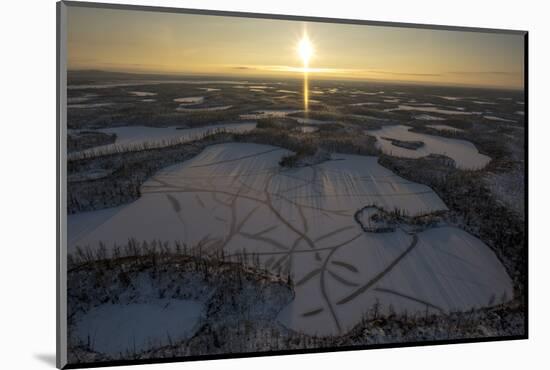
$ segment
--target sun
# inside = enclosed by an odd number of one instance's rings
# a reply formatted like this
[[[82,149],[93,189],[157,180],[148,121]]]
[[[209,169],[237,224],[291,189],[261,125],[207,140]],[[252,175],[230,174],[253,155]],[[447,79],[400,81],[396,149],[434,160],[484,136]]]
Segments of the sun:
[[[305,69],[309,66],[309,62],[314,52],[313,46],[306,32],[304,34],[301,40],[299,41],[298,46],[298,52],[303,61]]]

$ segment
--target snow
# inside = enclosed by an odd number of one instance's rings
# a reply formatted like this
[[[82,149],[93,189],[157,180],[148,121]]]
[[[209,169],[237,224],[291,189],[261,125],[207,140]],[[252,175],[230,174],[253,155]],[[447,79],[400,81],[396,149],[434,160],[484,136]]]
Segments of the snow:
[[[67,228],[68,232],[67,239],[67,243],[72,246],[76,244],[79,239],[93,232],[93,231],[104,223],[108,221],[126,206],[120,206],[89,212],[85,212],[69,215],[67,219]],[[74,247],[72,251],[74,253]]]
[[[494,105],[497,104],[493,102],[481,101],[477,100],[473,100],[472,102],[477,104],[484,105]]]
[[[221,91],[221,89],[217,88],[200,88],[198,89],[203,90],[207,92]]]
[[[83,96],[75,97],[69,97],[67,98],[67,102],[68,104],[75,103],[82,103],[91,99],[92,98],[97,97],[97,95],[95,94],[84,94]]]
[[[172,341],[177,341],[189,338],[199,329],[197,324],[204,315],[204,306],[196,301],[172,299],[157,299],[150,303],[111,304],[107,303],[93,308],[84,314],[80,321],[76,325],[74,334],[85,343],[89,340],[92,348],[102,353],[113,355],[135,353],[155,347],[167,345]]]
[[[520,115],[524,116],[522,115],[524,115],[524,111],[516,111],[515,114]]]
[[[443,109],[436,107],[424,107],[404,105],[399,105],[398,108],[385,109],[386,112],[402,110],[407,111],[420,111],[427,112],[444,114],[451,115],[464,115],[481,114],[477,112],[471,112],[452,110]]]
[[[457,101],[463,99],[459,97],[449,96],[441,96],[435,95],[435,97],[438,97],[446,100],[453,101]]]
[[[283,90],[277,90],[277,92],[283,93],[298,94],[298,92],[290,90],[286,90],[282,89]]]
[[[305,125],[321,125],[330,123],[334,123],[331,121],[325,121],[309,118],[294,118],[296,119],[298,123]]]
[[[67,107],[70,108],[94,108],[105,107],[113,105],[113,103],[91,103],[87,104],[68,104]]]
[[[411,127],[403,125],[393,125],[391,126],[385,126],[380,129],[366,131],[366,133],[377,138],[377,147],[381,149],[386,154],[398,157],[413,158],[419,158],[434,154],[446,155],[454,160],[458,168],[465,169],[479,169],[488,164],[491,158],[478,152],[477,148],[471,143],[465,140],[453,139],[413,132],[410,131]],[[390,141],[382,139],[383,137],[405,141],[422,141],[425,145],[415,150],[403,148],[393,145]]]
[[[90,180],[94,180],[106,177],[112,174],[113,170],[109,169],[91,169],[89,170],[80,172],[72,173],[68,176],[67,181],[70,182],[86,181]]]
[[[387,103],[397,103],[401,100],[397,99],[384,99],[383,101]]]
[[[125,126],[96,130],[108,134],[116,134],[116,139],[115,143],[99,146],[69,155],[76,157],[98,153],[131,150],[146,144],[152,147],[160,147],[177,142],[187,142],[199,139],[209,134],[220,131],[241,133],[253,130],[256,126],[256,122],[243,122],[244,123],[210,125],[195,128],[183,129],[179,129],[176,127],[167,127],[165,128],[141,126]]]
[[[204,97],[202,96],[198,96],[196,97],[191,97],[179,98],[173,99],[175,103],[176,102],[181,103],[181,105],[193,105],[203,103],[204,99]]]
[[[229,109],[233,107],[232,105],[228,105],[226,106],[215,106],[211,107],[193,108],[188,108],[180,106],[181,107],[176,108],[176,111],[181,112],[190,112],[209,111],[214,111],[225,110]]]
[[[489,120],[497,121],[508,122],[516,122],[516,121],[508,119],[506,119],[499,117],[487,115],[482,117]]]
[[[157,100],[153,99],[143,99],[140,101],[145,102],[154,102]]]
[[[360,103],[352,103],[348,105],[351,106],[358,106],[373,105],[377,105],[381,103],[375,102],[362,102]]]
[[[224,249],[227,256],[244,252],[257,254],[261,263],[275,272],[290,273],[295,284],[295,299],[279,313],[278,321],[289,328],[309,334],[335,335],[343,333],[359,322],[377,300],[385,310],[391,304],[397,312],[424,312],[427,306],[436,311],[463,310],[487,305],[494,295],[512,297],[512,284],[503,267],[495,255],[482,241],[452,226],[430,229],[412,235],[400,228],[388,233],[365,233],[354,219],[355,212],[366,205],[375,205],[389,211],[399,209],[411,216],[447,209],[442,200],[427,186],[408,181],[379,165],[376,157],[333,154],[332,159],[312,166],[284,170],[278,164],[281,158],[291,152],[274,146],[240,143],[211,145],[193,159],[162,169],[141,186],[141,198],[114,213],[97,216],[87,213],[86,218],[95,218],[95,227],[87,229],[78,224],[87,222],[85,218],[74,220],[81,215],[70,215],[68,225],[70,253],[78,246],[96,246],[103,240],[107,248],[124,243],[129,239],[179,241],[195,246],[201,240],[204,250]],[[78,237],[74,236],[75,228],[79,230]]]
[[[357,94],[370,95],[378,95],[386,93],[384,91],[372,92],[356,91],[357,92],[353,92]]]
[[[139,97],[143,97],[154,96],[158,94],[156,93],[151,92],[137,91],[130,91],[129,93],[135,96]]]
[[[318,129],[317,127],[307,126],[300,126],[296,127],[296,130],[301,132],[304,133],[312,133],[318,131]]]
[[[171,84],[189,84],[193,85],[214,84],[244,85],[250,84],[246,81],[218,80],[139,80],[137,81],[116,81],[103,83],[93,84],[76,84],[68,85],[67,88],[69,90],[88,89],[101,89],[121,87],[148,85]]]
[[[433,124],[431,125],[426,125],[426,127],[432,128],[441,131],[462,132],[465,130],[458,128],[446,125],[440,124]]]
[[[414,118],[420,120],[439,121],[446,120],[445,118],[434,116],[426,114],[419,114],[421,115],[414,116]]]
[[[240,115],[240,119],[251,119],[276,118],[280,118],[288,116],[290,114],[294,113],[303,112],[301,110],[289,109],[274,110],[270,109],[266,109],[264,110],[258,110],[248,114],[244,114]]]

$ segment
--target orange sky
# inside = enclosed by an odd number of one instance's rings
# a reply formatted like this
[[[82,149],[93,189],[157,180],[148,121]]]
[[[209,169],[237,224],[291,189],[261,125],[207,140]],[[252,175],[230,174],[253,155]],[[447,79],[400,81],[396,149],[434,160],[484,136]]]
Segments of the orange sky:
[[[314,54],[309,63],[310,73],[317,78],[356,79],[511,88],[523,88],[523,35],[416,29],[406,28],[259,19],[75,7],[70,6],[68,13],[68,64],[70,69],[97,69],[134,72],[223,74],[228,75],[287,77],[302,73],[303,63],[296,49],[305,29],[313,44]]]

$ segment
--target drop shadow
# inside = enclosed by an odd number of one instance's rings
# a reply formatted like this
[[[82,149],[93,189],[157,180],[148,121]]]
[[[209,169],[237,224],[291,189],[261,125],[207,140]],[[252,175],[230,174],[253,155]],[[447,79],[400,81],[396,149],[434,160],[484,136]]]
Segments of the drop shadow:
[[[38,360],[39,360],[43,363],[53,367],[56,367],[56,355],[51,353],[46,353],[48,354],[41,353],[43,354],[34,354],[34,357]]]

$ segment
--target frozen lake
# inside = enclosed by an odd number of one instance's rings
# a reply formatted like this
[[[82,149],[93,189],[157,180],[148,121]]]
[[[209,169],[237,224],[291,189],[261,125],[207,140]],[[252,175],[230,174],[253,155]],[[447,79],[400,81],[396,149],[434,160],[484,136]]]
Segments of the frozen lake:
[[[404,111],[416,111],[436,113],[444,114],[449,115],[464,115],[481,114],[478,112],[470,112],[458,110],[454,110],[442,109],[437,107],[427,106],[419,106],[399,105],[398,108],[385,109],[386,112],[397,111],[403,110]]]
[[[199,104],[204,102],[204,97],[202,96],[197,96],[196,97],[192,97],[178,98],[174,99],[173,98],[174,102],[180,103],[182,105],[192,105]]]
[[[238,254],[245,250],[258,255],[261,263],[274,272],[289,273],[295,283],[295,298],[278,316],[279,322],[289,328],[309,334],[334,335],[345,333],[360,321],[363,315],[378,301],[383,312],[391,305],[398,312],[445,312],[485,306],[495,297],[513,297],[512,283],[504,268],[493,252],[480,240],[457,228],[445,226],[416,232],[400,227],[390,232],[378,233],[364,232],[353,216],[364,205],[375,205],[388,211],[399,209],[412,216],[448,209],[442,200],[427,186],[408,181],[379,165],[376,157],[334,154],[331,160],[312,166],[285,170],[278,165],[282,156],[289,154],[287,150],[272,146],[240,143],[229,143],[210,146],[194,158],[159,171],[141,186],[141,197],[133,203],[118,208],[115,212],[97,211],[68,216],[69,251],[74,252],[77,246],[96,246],[103,240],[109,248],[115,243],[121,244],[132,238],[139,240],[180,240],[191,246],[203,241],[203,250],[213,252],[223,248],[228,255]]]
[[[377,138],[377,146],[386,154],[398,157],[413,158],[419,158],[434,154],[446,155],[454,160],[458,168],[475,170],[482,168],[490,162],[491,158],[480,153],[474,145],[468,141],[418,133],[410,131],[411,127],[403,125],[393,125],[389,126],[385,126],[380,129],[366,131],[366,133]],[[383,138],[388,138],[406,141],[420,141],[425,144],[417,149],[409,149],[393,145],[390,141]]]
[[[199,319],[204,316],[202,304],[194,301],[174,299],[160,299],[153,297],[153,303],[105,304],[92,308],[76,323],[74,334],[86,344],[89,337],[92,347],[99,352],[111,355],[139,352],[154,347],[158,348],[170,344],[170,340],[179,341],[190,337],[197,331]],[[144,287],[139,287],[139,292],[143,292]]]
[[[458,128],[442,124],[429,124],[431,125],[426,125],[426,127],[432,128],[441,131],[462,132],[465,130]]]

